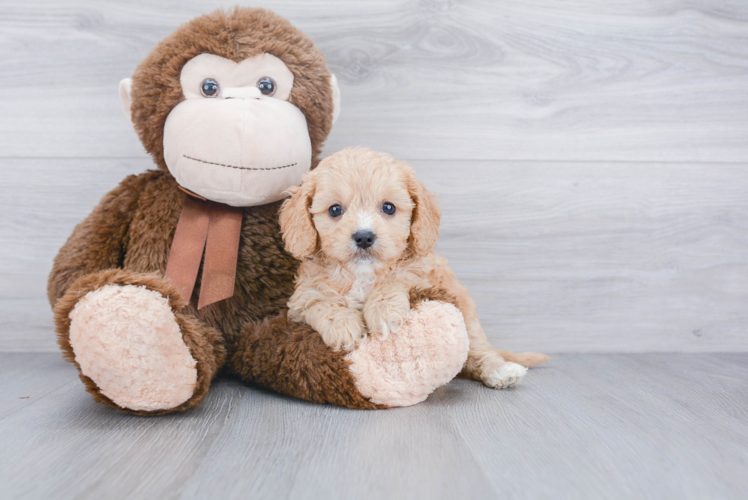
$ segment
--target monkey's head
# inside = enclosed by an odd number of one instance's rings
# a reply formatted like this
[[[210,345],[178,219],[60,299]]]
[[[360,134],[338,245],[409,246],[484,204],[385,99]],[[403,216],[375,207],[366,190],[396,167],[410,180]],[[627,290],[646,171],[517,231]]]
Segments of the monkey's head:
[[[217,11],[186,23],[157,45],[151,53],[138,67],[132,79],[124,79],[119,87],[123,106],[143,144],[160,168],[167,169],[181,186],[208,199],[235,206],[256,206],[279,200],[287,188],[299,184],[304,173],[316,165],[323,144],[339,111],[339,93],[335,77],[328,71],[323,55],[306,36],[284,19],[264,9],[237,8],[229,12]]]

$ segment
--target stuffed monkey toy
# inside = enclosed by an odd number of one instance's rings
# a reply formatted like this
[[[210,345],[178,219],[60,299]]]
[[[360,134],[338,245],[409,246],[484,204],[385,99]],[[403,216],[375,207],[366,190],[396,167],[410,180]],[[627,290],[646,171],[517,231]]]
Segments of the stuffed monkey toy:
[[[371,338],[352,354],[329,349],[309,326],[288,321],[285,313],[299,262],[284,250],[277,215],[286,189],[299,184],[304,173],[314,167],[340,108],[339,89],[322,56],[311,40],[285,20],[263,9],[237,8],[230,12],[219,11],[194,19],[160,42],[131,77],[120,84],[120,96],[128,118],[158,168],[125,178],[74,231],[57,256],[48,283],[48,297],[54,309],[57,337],[65,358],[75,364],[86,387],[95,400],[131,414],[156,415],[193,408],[201,402],[218,373],[311,401],[367,409],[415,404],[459,373],[468,354],[464,321],[447,294],[439,290],[413,290],[411,318],[399,334],[385,344]]]

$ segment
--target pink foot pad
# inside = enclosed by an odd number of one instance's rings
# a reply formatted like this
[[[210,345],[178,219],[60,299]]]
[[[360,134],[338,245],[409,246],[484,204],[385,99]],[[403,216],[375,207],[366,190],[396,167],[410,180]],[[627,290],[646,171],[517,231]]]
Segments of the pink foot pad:
[[[467,358],[468,350],[468,338],[463,316],[453,304],[435,301],[424,301],[415,306],[409,319],[397,333],[392,333],[385,339],[371,336],[354,351],[348,355],[359,392],[374,403],[392,406],[409,406],[424,401],[436,388],[447,383],[460,372]]]
[[[184,342],[173,312],[167,299],[159,293],[142,286],[126,285],[108,285],[84,295],[71,312],[70,343],[82,372],[96,383],[102,393],[122,408],[150,411],[171,409],[183,403],[193,395],[197,380],[196,363]]]

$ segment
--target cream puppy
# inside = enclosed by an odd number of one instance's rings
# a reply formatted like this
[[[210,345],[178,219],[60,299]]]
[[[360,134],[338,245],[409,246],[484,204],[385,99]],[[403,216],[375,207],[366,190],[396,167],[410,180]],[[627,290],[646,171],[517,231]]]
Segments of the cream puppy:
[[[469,337],[469,354],[462,373],[491,387],[500,388],[512,387],[522,379],[528,366],[538,365],[550,358],[538,353],[517,354],[494,349],[489,343],[479,321],[475,303],[447,265],[446,259],[435,254],[440,214],[432,196],[417,179],[412,168],[388,155],[363,148],[342,150],[323,160],[316,169],[306,174],[300,187],[291,190],[292,196],[283,203],[280,219],[286,249],[302,262],[299,268],[295,292],[288,303],[290,319],[308,324],[320,333],[325,343],[335,349],[353,350],[368,334],[383,336],[395,335],[410,315],[410,290],[438,288],[451,294],[464,317]]]

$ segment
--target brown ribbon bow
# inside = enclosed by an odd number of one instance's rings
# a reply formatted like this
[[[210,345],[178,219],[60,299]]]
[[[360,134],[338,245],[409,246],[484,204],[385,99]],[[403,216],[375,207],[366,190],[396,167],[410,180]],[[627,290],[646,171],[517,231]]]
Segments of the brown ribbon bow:
[[[165,276],[173,282],[186,302],[190,301],[204,252],[204,259],[198,309],[233,296],[242,222],[242,209],[207,200],[179,187],[188,194],[185,199],[170,251]]]

